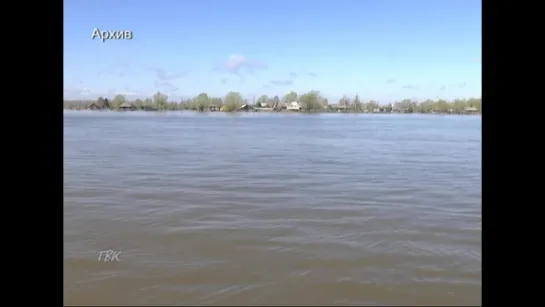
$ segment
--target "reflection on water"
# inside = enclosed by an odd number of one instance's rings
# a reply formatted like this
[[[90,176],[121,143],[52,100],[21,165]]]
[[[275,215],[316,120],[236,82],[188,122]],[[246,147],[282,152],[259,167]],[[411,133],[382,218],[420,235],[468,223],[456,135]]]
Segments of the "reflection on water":
[[[332,305],[436,304],[481,305],[481,117],[322,114],[315,116],[292,114],[246,114],[144,113],[66,112],[64,116],[65,270],[65,305],[115,304],[136,305]],[[120,260],[106,263],[97,261],[98,252],[109,249],[121,251]]]

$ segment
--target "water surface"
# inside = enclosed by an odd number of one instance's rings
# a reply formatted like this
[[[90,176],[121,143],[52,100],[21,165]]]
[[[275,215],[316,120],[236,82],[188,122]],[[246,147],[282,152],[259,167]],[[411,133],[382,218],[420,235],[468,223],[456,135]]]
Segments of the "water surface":
[[[65,112],[64,117],[64,298],[67,305],[383,305],[481,305],[481,118],[473,116],[375,115],[326,114],[312,116],[296,114],[241,114]],[[120,260],[107,263],[97,261],[99,250],[121,250]]]

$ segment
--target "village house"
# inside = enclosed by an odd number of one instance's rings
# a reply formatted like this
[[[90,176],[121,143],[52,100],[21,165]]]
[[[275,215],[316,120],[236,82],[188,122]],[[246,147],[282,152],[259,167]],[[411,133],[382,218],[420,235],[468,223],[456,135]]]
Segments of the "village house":
[[[260,103],[260,107],[258,107],[254,108],[259,111],[272,111],[274,110],[272,106],[270,106],[272,105],[266,102],[262,102],[264,103]]]
[[[127,102],[122,103],[119,107],[119,110],[124,111],[131,111],[135,110],[135,106]]]
[[[273,109],[277,111],[279,111],[286,110],[288,105],[284,102],[282,102],[278,101],[278,102],[273,103]]]
[[[301,111],[302,108],[299,102],[295,101],[294,101],[289,104],[288,104],[286,109],[289,111]]]
[[[255,109],[251,106],[247,104],[245,104],[239,107],[239,111],[255,111]]]
[[[347,107],[346,105],[334,104],[330,104],[329,106],[328,104],[328,109],[333,112],[345,112],[347,111]]]
[[[104,110],[109,109],[109,103],[107,99],[104,99],[100,98],[95,102],[91,103],[87,108],[91,110]]]
[[[465,113],[470,114],[474,114],[478,113],[478,112],[477,108],[473,107],[467,107],[464,109]]]
[[[89,105],[89,109],[92,110],[103,110],[104,108],[103,104],[95,103],[91,103],[93,104]]]
[[[336,108],[337,112],[347,112],[348,110],[348,106],[344,104],[340,104],[336,105]]]

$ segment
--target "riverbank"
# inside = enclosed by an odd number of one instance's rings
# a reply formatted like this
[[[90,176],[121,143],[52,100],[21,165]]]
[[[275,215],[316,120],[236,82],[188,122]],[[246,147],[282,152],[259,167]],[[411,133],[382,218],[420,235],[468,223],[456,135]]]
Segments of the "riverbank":
[[[314,110],[312,111],[308,111],[300,110],[302,111],[279,110],[263,110],[255,109],[251,111],[238,110],[230,112],[205,110],[203,111],[186,109],[184,110],[145,110],[141,109],[125,110],[112,110],[108,109],[106,110],[102,109],[98,110],[94,109],[75,109],[65,108],[64,111],[76,111],[99,112],[114,112],[118,113],[137,112],[153,113],[168,112],[180,112],[203,113],[264,113],[295,114],[299,113],[302,114],[415,114],[438,115],[481,115],[481,112],[459,112],[461,113],[453,112],[407,112],[385,111],[381,112],[357,111],[352,110],[346,111],[333,111],[329,110],[319,111]]]
[[[80,110],[93,110],[135,111],[138,110],[151,112],[164,111],[226,112],[291,112],[314,113],[363,113],[386,114],[392,113],[403,114],[417,113],[422,114],[457,114],[461,115],[472,114],[481,114],[482,104],[481,98],[458,99],[447,101],[442,99],[418,101],[408,99],[386,104],[380,104],[373,100],[366,102],[362,101],[356,96],[353,100],[345,97],[335,103],[330,103],[316,92],[311,92],[300,96],[293,92],[288,94],[281,99],[277,96],[270,98],[264,95],[255,100],[249,101],[236,93],[230,93],[223,98],[212,98],[203,93],[192,99],[187,99],[179,101],[169,101],[167,96],[159,93],[145,100],[137,99],[129,102],[123,95],[116,95],[111,102],[107,98],[100,97],[95,101],[88,100],[72,101],[64,101],[63,105],[65,109]]]

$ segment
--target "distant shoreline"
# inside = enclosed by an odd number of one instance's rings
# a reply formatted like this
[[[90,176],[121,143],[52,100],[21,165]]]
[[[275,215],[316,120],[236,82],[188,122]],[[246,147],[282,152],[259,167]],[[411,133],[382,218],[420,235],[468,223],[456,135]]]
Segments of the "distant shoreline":
[[[277,96],[271,98],[265,95],[251,101],[244,99],[240,93],[230,92],[223,98],[210,97],[205,93],[201,93],[196,98],[179,101],[169,100],[168,96],[158,92],[153,97],[142,100],[128,101],[124,95],[117,95],[110,101],[106,98],[100,97],[96,100],[64,101],[63,105],[64,109],[79,110],[142,111],[154,112],[163,111],[227,112],[262,112],[285,113],[289,112],[312,113],[387,114],[451,114],[466,115],[481,114],[482,98],[456,99],[449,101],[443,99],[418,101],[407,99],[387,104],[380,104],[373,100],[365,102],[360,100],[357,95],[353,100],[345,96],[336,103],[331,103],[316,91],[313,91],[300,95],[292,91],[281,98]]]
[[[269,110],[264,111],[260,110],[254,111],[236,111],[232,112],[216,111],[180,110],[103,110],[81,109],[72,109],[66,108],[62,111],[85,112],[108,113],[183,113],[210,114],[218,113],[241,114],[250,113],[273,114],[346,114],[357,114],[380,115],[408,115],[412,114],[417,115],[453,115],[476,116],[480,116],[483,114],[474,112],[472,113],[459,113],[437,112],[431,112],[427,113],[419,112],[374,112],[352,111],[335,112],[327,111],[293,111],[281,110],[277,111]]]

